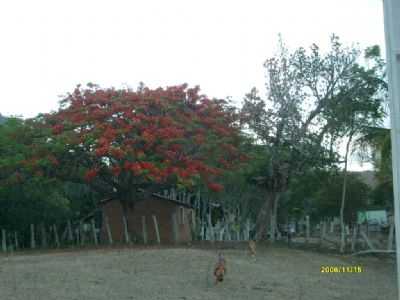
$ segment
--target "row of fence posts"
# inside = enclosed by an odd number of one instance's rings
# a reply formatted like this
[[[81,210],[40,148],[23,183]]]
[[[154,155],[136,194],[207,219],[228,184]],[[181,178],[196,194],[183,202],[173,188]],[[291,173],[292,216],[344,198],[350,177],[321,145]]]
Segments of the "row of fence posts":
[[[234,241],[249,240],[250,238],[251,225],[250,220],[246,220],[244,226],[236,223],[228,222],[219,222],[215,224],[215,226],[212,225],[210,215],[207,216],[207,222],[202,222],[200,229],[200,239],[203,240],[230,241]]]
[[[95,224],[95,220],[92,218],[89,223],[80,222],[73,228],[71,221],[67,221],[64,231],[60,237],[59,232],[59,227],[55,224],[51,225],[46,231],[46,226],[43,224],[38,225],[30,224],[29,229],[29,239],[26,239],[25,247],[21,244],[17,231],[8,231],[5,229],[1,229],[1,250],[4,252],[25,249],[47,248],[52,247],[59,248],[63,245],[75,245],[82,246],[90,243],[97,246],[102,242],[112,245],[115,243],[109,221],[108,217],[105,215],[104,220],[105,232],[107,241],[100,241],[99,233],[100,231]],[[159,226],[157,216],[153,215],[151,217],[151,221],[154,228],[156,243],[159,244],[161,243]],[[123,216],[122,220],[123,228],[124,242],[128,244],[133,243],[129,232],[126,218]],[[142,235],[144,244],[148,244],[148,231],[146,219],[146,216],[142,216]],[[38,235],[40,238],[40,247],[38,243]],[[174,233],[175,237],[179,233],[176,228],[176,234]]]
[[[363,248],[367,248],[371,250],[378,250],[374,242],[370,239],[368,229],[366,225],[354,224],[351,229],[349,225],[345,225],[345,238],[346,244],[350,244],[350,248],[351,252],[355,252],[357,244],[361,242]],[[380,250],[394,250],[394,232],[395,228],[393,218],[389,218],[389,229],[387,243],[385,248]],[[328,229],[328,221],[323,221],[319,223],[320,233],[320,241],[329,241],[327,229]],[[332,222],[330,222],[330,228],[329,232],[331,236],[335,234],[335,224]],[[306,236],[306,240],[307,242],[310,236],[308,228]],[[308,226],[306,225],[309,229],[309,223]],[[350,242],[348,241],[350,238]]]

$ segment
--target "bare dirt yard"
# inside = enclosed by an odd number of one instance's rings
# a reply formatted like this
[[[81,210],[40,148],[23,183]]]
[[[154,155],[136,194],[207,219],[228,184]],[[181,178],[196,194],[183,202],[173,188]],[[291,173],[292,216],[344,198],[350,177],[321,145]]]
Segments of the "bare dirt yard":
[[[74,251],[31,255],[26,254],[0,257],[0,300],[16,299],[21,300],[73,299],[86,300],[114,299],[118,300],[131,299],[145,300],[152,299],[226,299],[244,299],[248,300],[265,299],[301,300],[341,299],[386,300],[397,299],[395,268],[395,260],[370,257],[358,258],[319,253],[274,246],[258,249],[256,258],[250,257],[244,249],[221,249],[226,258],[228,267],[226,279],[222,284],[214,286],[212,271],[216,258],[216,250],[199,248],[156,248],[142,249],[138,248]],[[321,273],[321,266],[362,266],[362,273]]]

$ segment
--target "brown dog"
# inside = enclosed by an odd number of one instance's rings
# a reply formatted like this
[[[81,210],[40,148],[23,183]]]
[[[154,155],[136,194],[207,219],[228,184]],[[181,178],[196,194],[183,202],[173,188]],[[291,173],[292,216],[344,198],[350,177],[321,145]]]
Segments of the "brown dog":
[[[219,284],[218,283],[223,281],[226,274],[227,269],[226,268],[226,261],[221,253],[219,253],[218,256],[218,260],[215,266],[214,273],[214,275],[216,279],[215,284]]]

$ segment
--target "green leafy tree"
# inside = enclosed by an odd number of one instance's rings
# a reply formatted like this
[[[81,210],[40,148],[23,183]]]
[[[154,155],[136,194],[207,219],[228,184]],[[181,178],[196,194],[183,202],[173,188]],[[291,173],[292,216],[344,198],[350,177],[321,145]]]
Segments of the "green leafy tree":
[[[357,140],[357,146],[359,147],[362,160],[372,162],[375,170],[378,183],[373,192],[372,193],[372,197],[375,205],[384,206],[393,211],[393,181],[391,147],[391,142],[390,129],[379,127],[371,127],[366,128]]]
[[[286,192],[293,177],[301,176],[309,168],[324,168],[336,162],[335,145],[351,123],[358,128],[358,118],[367,120],[371,104],[374,108],[379,107],[380,100],[381,78],[377,68],[362,67],[359,63],[360,52],[356,49],[343,47],[335,35],[331,40],[331,48],[324,55],[315,44],[308,52],[302,47],[291,53],[281,44],[279,56],[268,59],[265,64],[267,76],[267,99],[262,99],[254,89],[246,96],[242,110],[242,121],[268,150],[270,157],[269,167],[265,169],[265,179],[262,184],[266,191],[266,197],[258,217],[258,235],[265,238],[267,228],[271,228],[271,238],[274,240],[279,199]],[[336,115],[342,111],[340,118]]]
[[[64,195],[61,182],[53,178],[44,176],[43,171],[35,171],[29,159],[31,155],[32,147],[38,147],[36,140],[40,133],[33,127],[29,121],[25,121],[17,118],[8,118],[6,122],[0,125],[0,225],[3,229],[28,233],[30,224],[37,224],[41,223],[54,224],[66,219],[71,213],[70,201]],[[29,236],[20,236],[20,244],[27,243]],[[44,169],[48,167],[44,161],[37,161]]]

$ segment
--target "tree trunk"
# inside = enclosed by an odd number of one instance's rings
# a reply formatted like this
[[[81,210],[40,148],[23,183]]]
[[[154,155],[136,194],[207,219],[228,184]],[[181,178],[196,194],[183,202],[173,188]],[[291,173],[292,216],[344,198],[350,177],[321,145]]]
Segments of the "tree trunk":
[[[340,252],[343,253],[345,248],[345,234],[344,215],[344,211],[346,195],[347,181],[347,176],[348,156],[352,139],[353,135],[353,133],[351,133],[348,140],[346,145],[345,160],[345,164],[343,172],[343,180],[342,195],[340,211],[340,219],[341,235]]]
[[[267,196],[258,214],[256,222],[256,239],[259,240],[263,240],[267,239],[268,228],[270,227],[271,209],[272,198],[270,193],[267,193]]]
[[[270,198],[272,199],[271,206],[272,207],[271,211],[271,215],[270,222],[271,220],[270,240],[272,243],[275,242],[276,238],[277,228],[277,221],[278,203],[280,194],[275,192],[274,197]]]
[[[256,235],[256,239],[267,239],[268,230],[271,235],[271,241],[274,242],[275,238],[278,205],[279,193],[275,191],[267,192],[267,196],[263,205],[261,208],[259,213],[257,217],[256,228],[257,228]]]

